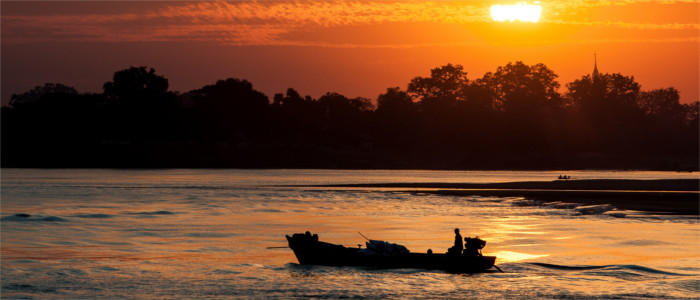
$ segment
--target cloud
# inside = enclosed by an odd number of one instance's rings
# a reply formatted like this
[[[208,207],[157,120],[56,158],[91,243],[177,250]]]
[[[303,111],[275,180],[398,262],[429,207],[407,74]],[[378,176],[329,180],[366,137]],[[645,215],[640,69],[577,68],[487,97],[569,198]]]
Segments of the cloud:
[[[163,14],[170,17],[185,17],[207,22],[267,23],[291,25],[297,26],[301,25],[336,26],[390,22],[435,22],[466,23],[488,20],[488,6],[486,2],[470,1],[405,1],[393,2],[371,1],[286,1],[284,2],[202,2],[180,6],[171,6]]]
[[[692,43],[696,43],[700,42],[700,37],[688,37],[684,38],[610,38],[588,39],[562,40],[557,40],[556,42],[552,42],[552,44],[556,43],[577,44],[593,44],[597,45],[601,44],[630,43]]]
[[[378,24],[400,22],[431,22],[466,23],[487,21],[483,13],[487,6],[470,2],[375,2],[353,1],[300,1],[278,2],[218,2],[165,3],[158,9],[140,12],[135,4],[134,11],[116,14],[107,11],[83,14],[39,15],[4,14],[2,20],[3,42],[62,41],[107,41],[122,42],[152,40],[159,41],[177,40],[188,38],[195,41],[208,40],[219,42],[224,41],[243,44],[267,44],[287,33],[303,28],[349,26],[361,24]]]
[[[434,45],[436,41],[426,40],[417,35],[414,42],[364,44],[356,42],[337,42],[308,39],[321,29],[360,26],[378,26],[404,23],[479,25],[490,23],[489,8],[493,1],[325,1],[309,0],[305,1],[172,2],[152,3],[146,10],[135,2],[132,8],[112,12],[107,4],[96,2],[61,2],[65,5],[94,5],[86,12],[72,14],[68,8],[57,14],[38,14],[13,11],[11,5],[3,5],[2,28],[2,43],[50,42],[55,41],[104,42],[180,41],[209,42],[231,45],[282,45],[336,47],[415,47],[419,45]],[[561,17],[543,20],[543,24],[560,25],[615,27],[642,30],[653,30],[660,29],[673,30],[700,29],[700,25],[696,23],[640,23],[636,22],[573,20]],[[569,1],[553,2],[542,5],[563,12],[583,7],[630,5],[660,1],[631,1]],[[478,43],[475,41],[462,41],[453,43],[459,45]]]
[[[697,4],[697,0],[577,0],[575,1],[542,1],[545,6],[562,10],[574,10],[586,8],[621,6],[628,6],[644,4],[649,4],[670,5],[687,3],[690,4]]]
[[[585,21],[563,20],[551,20],[547,21],[543,21],[543,23],[559,24],[564,25],[590,26],[613,27],[631,29],[641,29],[664,30],[679,30],[692,29],[696,30],[700,29],[700,24],[665,23],[660,24],[652,23],[639,23],[616,21]]]

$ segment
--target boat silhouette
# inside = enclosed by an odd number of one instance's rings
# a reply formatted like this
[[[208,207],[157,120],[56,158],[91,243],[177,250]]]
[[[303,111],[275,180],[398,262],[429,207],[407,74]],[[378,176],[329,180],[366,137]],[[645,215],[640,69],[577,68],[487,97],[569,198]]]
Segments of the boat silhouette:
[[[495,266],[496,256],[484,256],[478,253],[464,251],[471,254],[450,254],[434,253],[430,250],[426,253],[414,253],[409,251],[403,246],[375,240],[368,240],[366,248],[352,248],[341,245],[318,241],[318,235],[307,232],[294,234],[292,236],[286,235],[289,246],[293,251],[300,264],[305,265],[338,266],[355,266],[382,269],[394,269],[405,268],[435,270],[440,270],[452,273],[470,273],[483,272]],[[388,244],[390,246],[379,246]],[[381,247],[382,249],[371,249]]]

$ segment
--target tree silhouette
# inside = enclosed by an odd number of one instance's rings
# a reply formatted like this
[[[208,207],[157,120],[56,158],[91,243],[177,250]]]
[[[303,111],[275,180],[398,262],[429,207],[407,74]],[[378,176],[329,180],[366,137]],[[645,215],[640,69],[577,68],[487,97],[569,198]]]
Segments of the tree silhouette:
[[[489,93],[492,98],[493,106],[502,112],[500,124],[494,124],[495,129],[503,139],[496,144],[498,148],[509,149],[518,149],[517,153],[523,153],[529,155],[533,153],[545,153],[552,148],[558,148],[548,136],[557,135],[559,121],[556,117],[562,109],[562,98],[558,91],[560,84],[556,81],[557,75],[543,64],[527,65],[520,61],[503,66],[499,66],[495,72],[488,72],[481,78],[477,80],[475,85],[482,90],[481,94],[486,98]],[[507,155],[517,155],[513,153]]]
[[[513,63],[509,63],[505,66],[499,66],[495,72],[487,72],[482,78],[477,81],[480,85],[491,90],[496,106],[505,111],[526,112],[531,112],[545,106],[559,106],[562,100],[557,88],[561,86],[556,80],[558,75],[541,63],[530,66],[520,61]]]
[[[678,90],[671,87],[646,91],[642,91],[639,96],[638,104],[643,113],[653,119],[660,120],[664,120],[671,122],[685,123],[687,121],[684,111],[684,107],[680,102],[680,96]]]
[[[629,153],[639,150],[639,145],[645,142],[647,135],[642,129],[645,125],[644,115],[638,104],[641,88],[639,84],[635,81],[633,76],[625,76],[618,73],[607,74],[587,75],[566,85],[568,89],[567,95],[571,100],[574,107],[580,113],[585,126],[590,127],[592,132],[588,134],[589,142],[589,147],[595,147],[592,149],[601,149],[613,153]],[[583,125],[578,128],[585,128]]]
[[[418,105],[414,103],[412,98],[406,91],[402,91],[398,86],[391,88],[387,88],[386,92],[377,96],[377,108],[375,112],[375,123],[374,130],[379,136],[379,140],[388,147],[393,148],[400,148],[407,149],[416,137],[417,132],[416,123],[418,116]]]
[[[567,95],[575,105],[579,105],[585,110],[593,114],[607,111],[614,114],[618,113],[622,110],[633,110],[638,107],[637,102],[641,88],[639,84],[635,81],[633,76],[625,76],[618,73],[610,74],[606,74],[594,76],[587,75],[566,85],[568,90]]]
[[[380,94],[377,98],[377,108],[376,110],[377,114],[387,117],[390,116],[397,116],[411,114],[415,111],[415,104],[412,99],[406,91],[402,91],[399,87],[395,87],[387,89],[386,93]]]
[[[267,117],[269,102],[267,96],[253,88],[252,84],[246,80],[230,78],[218,81],[213,85],[208,85],[196,90],[189,92],[195,102],[196,118],[204,137],[212,137],[221,141],[237,141],[248,140],[262,134],[266,131],[264,127]]]
[[[115,72],[112,81],[105,83],[103,94],[80,94],[72,87],[50,83],[13,96],[8,106],[2,107],[0,142],[3,167],[250,167],[375,168],[521,169],[584,168],[696,169],[700,144],[700,103],[681,104],[679,91],[671,87],[644,91],[631,75],[593,73],[569,83],[564,97],[558,93],[557,75],[543,64],[528,65],[514,61],[470,81],[463,66],[449,64],[432,69],[429,77],[413,77],[405,91],[397,87],[389,88],[376,98],[376,109],[370,99],[361,97],[350,98],[330,91],[318,99],[303,95],[291,88],[275,96],[272,103],[247,80],[230,78],[181,94],[168,91],[168,80],[147,67],[133,67]]]
[[[360,97],[351,99],[348,98],[343,95],[333,92],[334,93],[329,92],[319,98],[319,103],[325,108],[326,118],[330,119],[337,118],[345,118],[361,112],[366,112],[373,109],[370,99]]]
[[[280,93],[275,95],[271,107],[272,114],[271,121],[275,124],[274,132],[285,137],[292,136],[293,142],[305,143],[317,136],[322,124],[324,117],[324,111],[321,105],[315,100],[309,96],[302,97],[294,88],[288,88],[285,95]]]
[[[430,77],[416,77],[412,79],[408,86],[408,92],[422,101],[438,100],[442,99],[455,100],[465,100],[464,89],[469,82],[467,78],[467,73],[463,70],[463,66],[448,64],[444,66],[432,69]]]
[[[13,94],[9,103],[10,107],[16,107],[21,105],[30,103],[35,102],[45,96],[51,94],[56,94],[77,95],[78,93],[76,89],[59,83],[46,83],[42,86],[37,86],[31,90],[28,91],[21,94]]]
[[[696,126],[699,124],[697,124],[700,118],[700,102],[696,101],[688,104],[684,104],[685,119],[687,120],[688,127],[698,129],[700,129],[700,126]]]
[[[697,147],[683,147],[689,141],[683,141],[688,136],[693,136],[697,131],[687,125],[693,124],[693,119],[697,118],[697,110],[693,111],[692,104],[681,104],[679,92],[674,88],[671,87],[640,92],[637,103],[640,109],[645,115],[645,126],[647,146],[648,150],[657,155],[662,155],[666,153],[677,152],[682,149],[687,148],[688,153],[697,153]]]
[[[489,86],[482,84],[477,81],[472,81],[469,85],[465,86],[464,91],[465,95],[468,100],[466,104],[473,110],[477,111],[481,113],[489,113],[496,109],[495,98],[492,91]]]
[[[130,100],[139,100],[148,99],[152,100],[160,98],[166,94],[168,89],[168,80],[162,76],[156,74],[153,68],[148,69],[144,66],[139,67],[132,67],[114,73],[113,77],[113,81],[103,84],[104,94],[111,99]]]
[[[162,76],[157,74],[154,68],[140,67],[132,67],[118,71],[113,74],[113,80],[103,85],[104,95],[106,101],[103,125],[104,134],[115,140],[120,141],[144,143],[150,141],[163,141],[176,139],[181,134],[182,120],[182,108],[176,101],[176,95],[168,90],[168,80]]]
[[[289,88],[286,92],[286,96],[280,93],[274,96],[273,106],[276,107],[295,108],[299,108],[303,107],[308,99],[303,98],[295,89]]]

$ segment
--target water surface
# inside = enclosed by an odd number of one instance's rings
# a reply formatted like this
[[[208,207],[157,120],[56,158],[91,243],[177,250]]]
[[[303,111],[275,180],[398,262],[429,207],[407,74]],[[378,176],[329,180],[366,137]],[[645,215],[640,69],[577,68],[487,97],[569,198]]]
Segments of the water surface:
[[[376,189],[324,189],[283,186],[296,185],[398,182],[491,182],[552,180],[562,172],[505,172],[292,170],[35,170],[2,169],[1,285],[3,298],[400,298],[603,298],[697,298],[700,294],[700,228],[697,216],[655,216],[630,213],[581,215],[574,210],[540,206],[515,198],[442,196],[417,191],[401,192]],[[497,265],[504,271],[462,275],[410,269],[390,270],[299,266],[290,249],[266,249],[286,245],[284,235],[307,231],[318,233],[322,240],[354,247],[365,242],[358,232],[370,237],[404,245],[414,252],[444,252],[452,244],[454,227],[460,227],[463,236],[479,236],[488,242],[483,253],[498,256]],[[698,173],[651,172],[567,171],[573,179],[627,179],[698,178]]]

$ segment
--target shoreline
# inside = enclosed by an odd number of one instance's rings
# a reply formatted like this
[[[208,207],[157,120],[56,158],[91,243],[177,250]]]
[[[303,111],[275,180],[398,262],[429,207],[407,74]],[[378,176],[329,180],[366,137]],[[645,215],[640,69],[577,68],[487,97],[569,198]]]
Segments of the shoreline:
[[[321,185],[312,187],[357,188],[406,188],[405,192],[416,192],[416,189],[426,189],[419,192],[424,193],[459,196],[522,197],[528,199],[549,202],[556,202],[579,203],[583,205],[598,205],[609,204],[618,209],[648,212],[662,214],[685,215],[700,215],[700,180],[688,179],[648,180],[630,180],[605,179],[601,180],[563,180],[536,182],[476,183],[387,183],[365,184]]]

